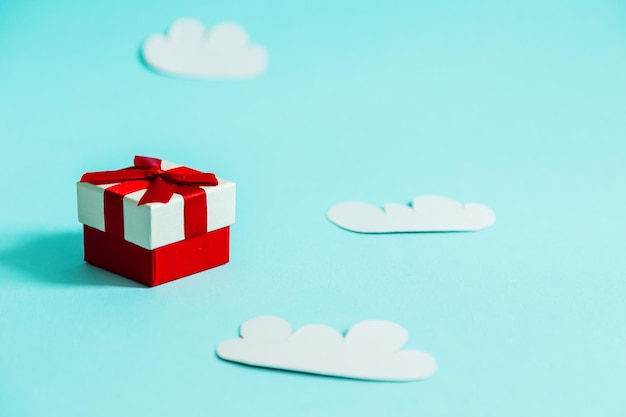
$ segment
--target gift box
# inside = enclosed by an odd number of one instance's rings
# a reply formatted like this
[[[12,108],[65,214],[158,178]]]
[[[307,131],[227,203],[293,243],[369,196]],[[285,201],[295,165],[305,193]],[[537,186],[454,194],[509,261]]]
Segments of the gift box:
[[[148,286],[155,286],[229,262],[229,244],[230,226],[235,222],[235,183],[217,177],[211,173],[206,173],[155,158],[136,156],[132,167],[118,170],[86,173],[77,184],[78,217],[84,228],[85,261]]]

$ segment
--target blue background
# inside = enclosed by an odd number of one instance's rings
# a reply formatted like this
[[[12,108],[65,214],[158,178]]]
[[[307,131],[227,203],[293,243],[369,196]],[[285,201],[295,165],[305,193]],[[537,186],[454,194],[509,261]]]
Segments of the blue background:
[[[621,0],[479,1],[156,1],[0,0],[0,142],[2,203],[0,207],[0,413],[4,416],[378,416],[626,416],[626,195],[626,4]],[[238,183],[238,220],[232,229],[231,264],[149,290],[82,262],[81,226],[76,221],[75,183],[83,172],[127,167],[135,154],[151,155],[215,173]],[[295,327],[320,322],[342,330],[363,319],[392,319],[410,330],[409,348],[424,349],[437,357],[441,369],[429,380],[415,383],[371,383],[255,369],[222,362],[213,355],[217,342],[236,337],[239,323],[263,313],[284,317]],[[137,56],[141,42],[180,17],[194,17],[209,25],[222,21],[238,21],[270,53],[268,73],[251,81],[208,81],[165,78],[144,68]],[[427,192],[490,205],[499,217],[495,226],[481,233],[361,236],[338,229],[324,218],[327,208],[340,201],[405,202]]]

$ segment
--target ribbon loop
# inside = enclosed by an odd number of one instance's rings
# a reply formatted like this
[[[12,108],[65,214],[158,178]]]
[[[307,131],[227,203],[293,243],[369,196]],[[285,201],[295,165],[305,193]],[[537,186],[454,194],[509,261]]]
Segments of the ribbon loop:
[[[135,167],[144,168],[148,168],[155,167],[160,169],[161,167],[161,160],[156,158],[149,157],[143,156],[135,156],[134,159],[133,163]]]

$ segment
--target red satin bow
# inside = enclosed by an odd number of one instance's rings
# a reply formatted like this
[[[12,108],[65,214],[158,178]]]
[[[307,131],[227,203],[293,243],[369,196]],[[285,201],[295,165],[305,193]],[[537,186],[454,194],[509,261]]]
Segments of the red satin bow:
[[[117,170],[86,173],[81,177],[81,182],[87,182],[95,185],[116,183],[134,180],[147,180],[151,182],[146,192],[137,204],[140,205],[155,202],[168,203],[178,186],[214,186],[218,185],[218,181],[213,173],[190,173],[184,174],[168,171],[161,170],[161,160],[154,158],[139,156],[135,156],[133,167]]]

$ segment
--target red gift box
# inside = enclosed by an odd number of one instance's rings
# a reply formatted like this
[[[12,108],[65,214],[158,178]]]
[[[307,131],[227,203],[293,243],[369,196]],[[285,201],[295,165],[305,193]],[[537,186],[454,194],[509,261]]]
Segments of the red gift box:
[[[85,261],[149,286],[154,286],[227,263],[229,259],[229,237],[230,225],[234,223],[235,197],[235,183],[220,179],[209,173],[204,173],[154,158],[135,157],[135,166],[121,170],[90,173],[84,174],[77,186],[79,219],[84,225]]]
[[[224,228],[152,250],[148,250],[124,240],[114,235],[103,232],[88,226],[84,226],[84,241],[85,261],[102,268],[134,280],[150,287],[158,285],[227,263],[229,259],[229,227]]]

